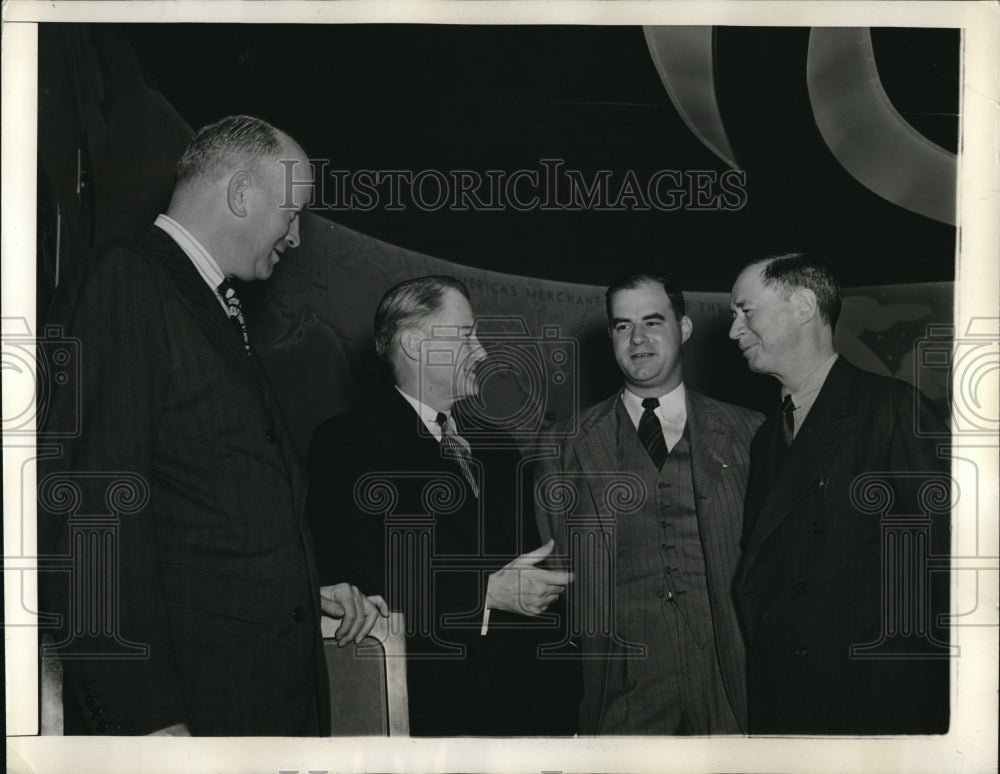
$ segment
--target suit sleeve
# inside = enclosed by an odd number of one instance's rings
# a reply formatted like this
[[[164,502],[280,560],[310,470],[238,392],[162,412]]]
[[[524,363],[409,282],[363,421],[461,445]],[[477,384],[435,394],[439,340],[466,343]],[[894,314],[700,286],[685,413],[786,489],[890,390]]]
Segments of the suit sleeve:
[[[73,573],[56,573],[45,581],[54,605],[63,618],[61,654],[64,665],[64,701],[80,705],[67,708],[67,715],[77,709],[93,733],[143,734],[188,720],[174,663],[168,616],[159,573],[153,481],[156,438],[169,375],[170,352],[158,284],[146,261],[122,248],[105,255],[93,267],[83,285],[68,334],[80,341],[80,392],[64,391],[54,393],[50,429],[73,419],[77,394],[80,400],[80,432],[65,443],[63,456],[47,465],[48,484],[64,482],[78,491],[78,502],[65,508],[46,495],[39,497],[40,536],[54,536],[54,553],[67,554],[81,543],[70,539],[70,527],[93,537],[87,518],[112,512],[115,527],[111,545],[100,548],[86,540],[71,551]],[[107,599],[83,598],[69,589],[92,572],[103,572],[107,585]],[[102,602],[109,606],[105,625],[97,636],[80,636],[88,618]]]
[[[561,458],[563,452],[560,447],[558,455],[541,457],[535,464],[532,490],[534,494],[533,501],[529,505],[534,511],[538,533],[542,543],[554,540],[553,551],[545,561],[544,566],[550,569],[569,569],[568,529],[564,510],[559,507],[559,497],[563,484]]]

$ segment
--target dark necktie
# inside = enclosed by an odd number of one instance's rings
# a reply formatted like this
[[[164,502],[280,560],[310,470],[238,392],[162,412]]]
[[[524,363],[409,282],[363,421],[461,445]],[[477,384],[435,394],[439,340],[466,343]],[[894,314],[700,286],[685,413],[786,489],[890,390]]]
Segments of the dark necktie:
[[[638,434],[656,468],[659,470],[668,456],[668,452],[661,424],[653,411],[660,405],[657,398],[646,398],[641,402],[644,409],[638,428]]]
[[[794,436],[794,414],[795,406],[792,401],[790,393],[783,398],[782,413],[782,422],[783,438],[785,449],[789,448],[792,443]]]
[[[244,343],[244,348],[249,355],[251,353],[249,342],[246,323],[241,302],[230,280],[227,278],[219,285],[218,290],[220,296],[222,297],[226,304],[229,317],[240,332]]]
[[[470,486],[475,497],[479,497],[479,490],[468,461],[470,450],[468,443],[455,432],[445,413],[438,413],[435,420],[441,429],[442,435],[441,443],[446,457],[455,458],[458,462],[463,474]]]

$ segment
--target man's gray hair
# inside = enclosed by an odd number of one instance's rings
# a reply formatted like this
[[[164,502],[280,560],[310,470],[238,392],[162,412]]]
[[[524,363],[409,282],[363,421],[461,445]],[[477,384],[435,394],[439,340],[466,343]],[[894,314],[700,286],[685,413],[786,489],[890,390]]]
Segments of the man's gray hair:
[[[281,151],[283,132],[261,119],[243,115],[227,117],[201,128],[196,134],[176,165],[176,182],[178,186],[198,180],[214,181],[233,168],[259,169],[260,162],[275,159]]]
[[[391,367],[399,333],[402,328],[422,322],[440,310],[447,290],[455,290],[468,300],[469,292],[461,281],[447,275],[435,275],[414,278],[398,283],[385,293],[379,304],[374,317],[374,334],[376,351],[382,361]]]

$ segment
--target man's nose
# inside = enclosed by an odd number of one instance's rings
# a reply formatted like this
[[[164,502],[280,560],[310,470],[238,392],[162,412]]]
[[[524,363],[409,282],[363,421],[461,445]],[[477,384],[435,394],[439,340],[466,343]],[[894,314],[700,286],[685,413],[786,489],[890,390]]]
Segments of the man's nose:
[[[743,335],[744,330],[743,320],[739,317],[734,317],[728,334],[730,339],[737,340]]]
[[[633,344],[645,341],[647,337],[644,329],[640,326],[634,326],[631,331],[630,336],[630,340]]]
[[[300,217],[296,216],[290,224],[288,232],[285,237],[285,241],[288,246],[292,248],[298,247],[301,243],[299,229],[299,223]]]
[[[470,338],[470,344],[472,349],[471,356],[475,362],[484,359],[487,355],[487,351],[482,345],[477,336],[474,333]]]

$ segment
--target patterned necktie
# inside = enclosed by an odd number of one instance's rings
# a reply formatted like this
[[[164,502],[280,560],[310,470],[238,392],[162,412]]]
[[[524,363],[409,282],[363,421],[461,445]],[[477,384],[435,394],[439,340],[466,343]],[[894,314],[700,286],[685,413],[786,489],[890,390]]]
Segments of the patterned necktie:
[[[794,411],[796,407],[792,402],[791,395],[787,394],[783,400],[782,411],[782,422],[783,438],[785,449],[789,448],[792,443],[794,436]]]
[[[225,301],[230,319],[239,330],[243,339],[245,351],[249,354],[251,353],[246,324],[242,306],[239,298],[230,280],[227,278],[218,286],[218,293]]]
[[[644,409],[638,428],[638,434],[656,468],[660,469],[667,458],[668,452],[661,424],[654,411],[659,405],[659,400],[655,398],[646,398],[641,402]]]
[[[471,452],[467,441],[455,432],[445,413],[437,413],[436,421],[441,429],[442,435],[441,443],[446,457],[456,458],[464,476],[472,489],[475,497],[479,498],[479,490],[468,461]]]

